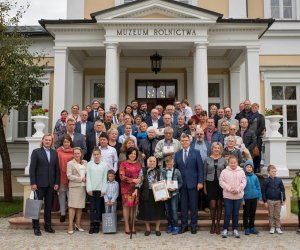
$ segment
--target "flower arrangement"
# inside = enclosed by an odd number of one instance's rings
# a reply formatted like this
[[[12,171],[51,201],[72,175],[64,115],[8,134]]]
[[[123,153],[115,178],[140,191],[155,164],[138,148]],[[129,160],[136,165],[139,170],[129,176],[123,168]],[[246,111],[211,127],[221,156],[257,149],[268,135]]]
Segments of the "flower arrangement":
[[[35,104],[34,104],[31,109],[31,115],[33,116],[44,115],[49,112],[49,110],[45,108],[44,110],[42,107],[41,107]]]
[[[278,115],[280,115],[280,112],[272,109],[267,109],[266,107],[265,112],[265,116]]]

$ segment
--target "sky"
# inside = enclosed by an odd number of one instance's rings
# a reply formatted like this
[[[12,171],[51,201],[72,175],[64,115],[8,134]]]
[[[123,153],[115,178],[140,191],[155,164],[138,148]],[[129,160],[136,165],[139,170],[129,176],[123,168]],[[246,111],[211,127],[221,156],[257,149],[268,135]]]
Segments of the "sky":
[[[28,2],[30,5],[28,9],[24,15],[19,25],[39,25],[37,20],[44,19],[66,19],[66,4],[67,0],[11,0],[11,2],[18,2],[18,5],[24,5]]]

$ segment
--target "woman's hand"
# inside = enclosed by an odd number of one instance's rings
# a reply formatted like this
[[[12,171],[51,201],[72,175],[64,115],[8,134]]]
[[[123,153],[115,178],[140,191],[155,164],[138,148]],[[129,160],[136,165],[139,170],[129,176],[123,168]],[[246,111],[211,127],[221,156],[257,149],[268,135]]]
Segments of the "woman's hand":
[[[138,193],[138,190],[136,188],[135,190],[132,194],[133,197],[136,197]]]
[[[139,179],[133,179],[132,182],[134,182],[136,184],[140,184],[141,182],[141,180]]]
[[[82,177],[82,182],[86,182],[86,177]]]

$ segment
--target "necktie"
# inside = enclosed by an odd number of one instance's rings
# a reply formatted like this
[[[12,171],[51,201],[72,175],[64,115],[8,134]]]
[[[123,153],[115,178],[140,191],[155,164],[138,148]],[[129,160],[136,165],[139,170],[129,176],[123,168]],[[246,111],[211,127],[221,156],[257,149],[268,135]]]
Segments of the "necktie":
[[[100,133],[96,133],[96,146],[99,146],[99,142],[100,138],[99,139]]]
[[[185,150],[184,155],[184,163],[186,163],[187,157],[187,150]]]
[[[97,118],[98,115],[96,114],[98,114],[96,110],[94,110],[94,118]]]

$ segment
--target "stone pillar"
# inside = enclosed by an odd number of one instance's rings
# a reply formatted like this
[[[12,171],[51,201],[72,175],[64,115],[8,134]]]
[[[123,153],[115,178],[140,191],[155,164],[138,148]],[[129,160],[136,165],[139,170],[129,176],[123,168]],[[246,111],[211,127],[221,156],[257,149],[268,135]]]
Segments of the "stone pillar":
[[[68,75],[68,51],[67,47],[54,47],[54,52],[55,56],[54,60],[54,75],[53,98],[53,107],[50,107],[50,112],[52,112],[52,128],[54,128],[57,120],[60,116],[60,112],[64,109],[66,109],[66,87]]]
[[[73,68],[73,90],[73,103],[77,103],[80,107],[80,110],[82,110],[84,109],[83,98],[83,71],[79,69],[75,68]]]
[[[260,99],[261,95],[260,88],[260,82],[259,61],[259,47],[257,46],[248,46],[246,49],[246,56],[245,60],[246,64],[246,93],[247,99],[248,99],[253,103],[255,102],[260,104]]]
[[[105,76],[105,109],[109,111],[109,106],[112,104],[117,104],[119,108],[119,59],[118,44],[116,43],[107,43],[106,46],[106,55]]]
[[[235,114],[239,112],[239,108],[241,88],[240,84],[241,80],[240,71],[241,71],[241,67],[240,66],[236,67],[230,68],[230,106],[232,109],[232,114]]]
[[[208,76],[207,55],[207,43],[195,43],[194,60],[193,88],[194,90],[194,103],[200,104],[204,110],[208,110]]]

